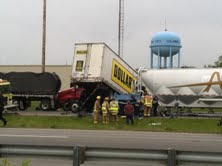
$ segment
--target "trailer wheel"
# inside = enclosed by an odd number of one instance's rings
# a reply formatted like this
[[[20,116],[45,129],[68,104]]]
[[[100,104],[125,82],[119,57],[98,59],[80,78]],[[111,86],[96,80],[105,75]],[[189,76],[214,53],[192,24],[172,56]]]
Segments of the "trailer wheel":
[[[73,113],[77,113],[78,111],[79,106],[80,108],[80,102],[76,100],[71,100],[70,103],[71,110]]]
[[[28,107],[25,101],[18,101],[18,106],[19,110],[23,111],[27,109]]]
[[[40,104],[40,107],[42,111],[46,111],[50,110],[51,106],[51,104],[49,100],[42,100]]]

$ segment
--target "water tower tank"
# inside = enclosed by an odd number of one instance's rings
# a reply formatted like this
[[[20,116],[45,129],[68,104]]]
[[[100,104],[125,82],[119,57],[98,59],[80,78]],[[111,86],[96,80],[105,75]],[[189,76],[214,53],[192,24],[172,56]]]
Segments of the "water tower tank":
[[[172,57],[177,54],[178,54],[178,68],[179,66],[181,42],[179,37],[176,33],[172,32],[164,31],[163,32],[159,32],[153,35],[151,42],[150,49],[151,47],[151,68],[153,68],[153,54],[157,55],[158,57],[158,66],[156,67],[160,68],[164,67],[165,68],[169,67],[172,68],[173,66],[173,59]],[[169,65],[167,65],[167,58],[168,56],[170,60]],[[164,66],[162,66],[162,58],[164,58]]]

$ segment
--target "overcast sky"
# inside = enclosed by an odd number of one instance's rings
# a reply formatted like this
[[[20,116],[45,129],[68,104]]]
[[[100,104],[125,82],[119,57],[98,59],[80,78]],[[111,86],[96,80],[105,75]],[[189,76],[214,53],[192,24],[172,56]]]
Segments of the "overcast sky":
[[[180,36],[182,45],[181,54],[181,65],[190,65],[202,68],[204,64],[213,64],[222,53],[222,0],[125,0],[125,9],[124,58],[127,62],[135,68],[142,66],[149,67],[150,48],[149,47],[152,36],[155,32],[163,31],[165,27],[165,17],[167,21],[167,29],[176,33]],[[104,42],[117,52],[118,29],[118,0],[47,0],[47,34],[46,57],[46,64],[72,64],[74,44],[81,42]],[[22,65],[41,64],[42,21],[42,0],[0,0],[0,65]]]

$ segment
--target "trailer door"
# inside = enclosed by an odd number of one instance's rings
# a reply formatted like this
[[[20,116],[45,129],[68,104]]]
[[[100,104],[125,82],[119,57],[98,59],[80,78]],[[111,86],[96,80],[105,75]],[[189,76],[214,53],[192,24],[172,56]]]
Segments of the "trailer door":
[[[96,80],[100,80],[101,78],[102,63],[103,59],[104,44],[92,44],[91,47],[91,49],[88,62],[89,62],[88,75],[89,79],[96,81]]]
[[[77,45],[75,46],[75,50],[73,62],[72,75],[73,78],[80,79],[87,78],[88,76],[89,69],[90,53],[91,49],[91,45],[85,44],[81,44],[83,45]]]

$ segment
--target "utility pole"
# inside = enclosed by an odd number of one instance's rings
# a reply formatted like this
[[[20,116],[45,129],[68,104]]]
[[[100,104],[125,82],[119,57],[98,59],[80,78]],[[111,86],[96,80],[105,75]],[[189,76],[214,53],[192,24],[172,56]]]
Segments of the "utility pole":
[[[118,55],[123,58],[123,48],[124,32],[124,0],[119,0],[119,19],[118,34]]]
[[[43,30],[42,35],[42,72],[45,72],[45,57],[46,43],[46,0],[43,0],[43,25],[42,32]]]

